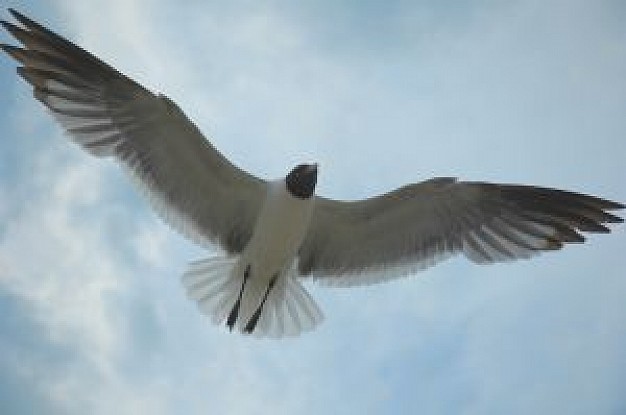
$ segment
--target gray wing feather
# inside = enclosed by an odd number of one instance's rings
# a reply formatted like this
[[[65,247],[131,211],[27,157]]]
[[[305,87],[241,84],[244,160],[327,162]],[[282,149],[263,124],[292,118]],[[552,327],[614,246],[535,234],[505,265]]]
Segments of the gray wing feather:
[[[154,94],[86,51],[15,11],[10,11],[22,26],[1,22],[6,30],[22,43],[24,48],[2,45],[2,49],[22,64],[17,72],[34,87],[34,96],[48,108],[73,140],[91,154],[100,157],[114,156],[129,172],[139,187],[147,196],[159,214],[176,229],[196,242],[204,244],[216,242],[229,253],[240,252],[248,241],[266,191],[266,183],[234,166],[209,143],[197,128],[173,102],[164,96]]]
[[[528,258],[543,251],[560,249],[567,243],[579,243],[585,240],[579,232],[610,232],[604,223],[623,222],[620,218],[606,211],[625,207],[618,203],[587,195],[542,187],[471,182],[459,182],[452,178],[437,178],[420,183],[409,185],[380,196],[361,201],[338,201],[320,198],[316,201],[311,227],[299,253],[299,270],[302,275],[311,275],[333,285],[366,284],[400,276],[431,265],[456,253],[462,253],[473,262],[482,263]]]

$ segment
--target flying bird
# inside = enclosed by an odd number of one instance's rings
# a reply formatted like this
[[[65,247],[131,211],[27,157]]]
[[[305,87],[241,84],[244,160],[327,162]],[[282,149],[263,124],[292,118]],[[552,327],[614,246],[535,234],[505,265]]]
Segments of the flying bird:
[[[299,164],[284,177],[273,181],[265,181],[235,166],[218,151],[174,102],[164,95],[155,94],[90,53],[16,11],[8,9],[18,23],[1,22],[3,26],[22,46],[1,45],[2,50],[19,62],[17,73],[33,87],[33,96],[48,108],[72,141],[94,156],[112,158],[121,164],[158,213],[171,226],[197,244],[221,247],[219,255],[191,263],[182,280],[187,294],[212,321],[239,332],[272,337],[295,335],[315,328],[324,316],[301,282],[306,277],[333,285],[349,286],[373,283],[413,273],[460,252],[475,263],[489,263],[530,257],[544,251],[558,250],[567,244],[584,242],[581,232],[609,233],[605,224],[624,221],[609,211],[625,208],[623,204],[593,196],[543,187],[464,181],[445,176],[407,185],[365,200],[349,201],[332,200],[315,194],[318,164]]]

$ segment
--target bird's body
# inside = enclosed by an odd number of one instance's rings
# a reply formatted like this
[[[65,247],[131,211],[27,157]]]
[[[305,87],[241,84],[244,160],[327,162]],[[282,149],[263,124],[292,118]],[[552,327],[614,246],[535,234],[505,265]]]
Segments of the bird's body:
[[[313,209],[314,198],[301,199],[293,196],[287,191],[284,178],[277,181],[270,183],[266,200],[261,210],[251,238],[241,256],[242,261],[252,264],[251,272],[256,275],[263,276],[268,279],[275,273],[290,265],[297,254],[309,226]],[[257,262],[252,263],[253,259]]]
[[[266,198],[249,241],[234,266],[231,278],[240,282],[243,287],[238,318],[240,328],[245,331],[246,325],[261,305],[266,290],[271,286],[271,291],[267,294],[278,296],[280,302],[284,302],[285,291],[281,289],[285,286],[286,278],[295,278],[294,274],[290,272],[294,267],[294,262],[311,220],[314,198],[301,199],[294,196],[288,191],[284,179],[280,179],[269,184]],[[247,271],[247,280],[244,286],[243,281]]]
[[[404,186],[385,194],[358,201],[336,201],[316,195],[317,165],[304,163],[292,169],[284,179],[268,182],[235,166],[216,150],[174,102],[162,95],[151,92],[86,51],[17,12],[9,10],[20,24],[1,23],[24,47],[1,45],[2,49],[21,64],[17,71],[33,88],[33,96],[45,105],[68,133],[70,139],[94,156],[113,158],[126,169],[163,219],[193,242],[220,247],[224,254],[192,263],[182,280],[188,295],[214,322],[242,332],[265,336],[295,335],[315,327],[322,319],[322,313],[299,281],[308,276],[336,285],[354,285],[378,282],[422,269],[452,255],[462,254],[475,263],[488,263],[525,258],[585,241],[582,232],[609,233],[606,224],[623,221],[609,211],[625,208],[619,203],[593,196],[536,186],[460,181],[454,178],[436,178]]]

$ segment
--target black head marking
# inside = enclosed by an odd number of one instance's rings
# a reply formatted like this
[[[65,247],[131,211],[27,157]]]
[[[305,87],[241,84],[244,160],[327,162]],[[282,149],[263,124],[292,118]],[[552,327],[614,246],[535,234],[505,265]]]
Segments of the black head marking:
[[[317,180],[317,164],[300,164],[293,169],[286,177],[286,187],[290,194],[301,199],[308,199],[313,196]]]

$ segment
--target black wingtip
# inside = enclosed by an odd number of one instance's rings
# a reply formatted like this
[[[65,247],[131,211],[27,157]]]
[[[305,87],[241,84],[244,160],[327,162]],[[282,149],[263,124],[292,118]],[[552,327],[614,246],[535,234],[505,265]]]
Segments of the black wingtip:
[[[603,205],[602,207],[607,210],[620,210],[626,208],[626,204],[605,199],[602,199]]]
[[[608,223],[623,223],[625,219],[620,216],[615,215],[608,213],[606,213],[606,218],[605,222]],[[620,210],[626,208],[626,205],[617,202],[613,202],[614,206],[606,209],[609,210]]]
[[[27,30],[21,27],[10,22],[4,21],[0,21],[0,23],[4,28],[4,29],[17,39],[20,40],[20,36],[25,32],[27,32]]]
[[[34,87],[42,84],[42,78],[40,73],[36,69],[19,66],[16,69],[17,74],[23,79]]]
[[[46,28],[41,25],[33,20],[18,12],[14,9],[10,8],[8,10],[17,21],[22,25],[23,25],[24,29],[37,31],[46,33],[50,32]]]
[[[11,23],[4,20],[0,20],[0,26],[1,24],[4,28],[6,30],[10,32],[12,27],[15,27],[15,25]]]
[[[17,20],[24,24],[25,24],[32,21],[22,14],[18,12],[14,9],[12,8],[8,8],[8,10],[13,17]]]
[[[23,62],[23,49],[19,47],[11,45],[5,44],[0,44],[0,49],[13,58],[19,62]]]

